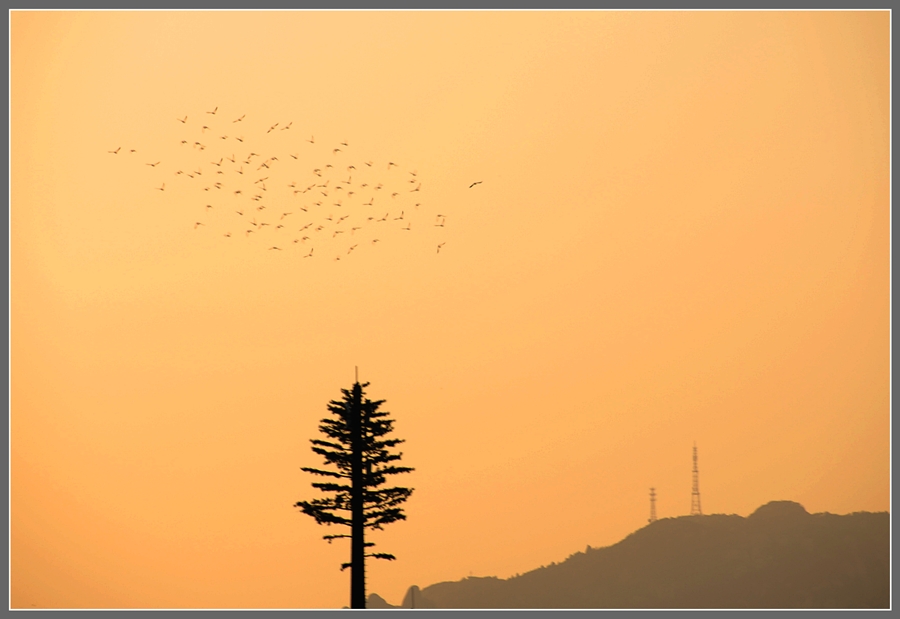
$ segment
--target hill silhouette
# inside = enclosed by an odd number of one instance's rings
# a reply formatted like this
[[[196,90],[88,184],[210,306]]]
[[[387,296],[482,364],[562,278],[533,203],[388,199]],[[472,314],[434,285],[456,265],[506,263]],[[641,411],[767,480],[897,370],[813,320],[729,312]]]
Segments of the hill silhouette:
[[[578,552],[558,564],[552,564],[509,579],[490,577],[438,583],[421,589],[410,587],[401,607],[432,608],[888,608],[890,599],[890,518],[887,512],[838,515],[827,513],[809,514],[799,503],[777,500],[764,505],[747,517],[721,514],[660,519],[636,531],[612,546]],[[392,607],[379,597],[375,607]]]

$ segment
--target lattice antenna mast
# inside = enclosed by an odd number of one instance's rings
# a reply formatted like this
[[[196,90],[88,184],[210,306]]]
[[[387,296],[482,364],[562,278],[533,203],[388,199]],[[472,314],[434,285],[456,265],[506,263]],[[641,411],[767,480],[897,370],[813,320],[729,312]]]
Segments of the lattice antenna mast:
[[[657,520],[656,509],[656,497],[655,488],[650,488],[650,516],[648,520],[649,523],[653,523]]]
[[[699,481],[698,460],[696,443],[694,443],[693,450],[692,486],[691,505],[690,515],[702,515],[699,487]]]

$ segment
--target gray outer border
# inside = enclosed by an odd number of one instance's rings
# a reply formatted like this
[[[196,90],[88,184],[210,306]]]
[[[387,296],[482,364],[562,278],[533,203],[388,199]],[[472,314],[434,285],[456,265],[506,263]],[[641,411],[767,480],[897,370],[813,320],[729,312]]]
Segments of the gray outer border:
[[[868,1],[864,6],[854,6],[850,1],[830,6],[808,0],[753,2],[719,2],[694,0],[680,5],[659,0],[642,2],[639,6],[625,0],[566,0],[537,2],[533,0],[504,0],[453,2],[401,0],[384,0],[380,3],[362,0],[345,0],[338,2],[323,0],[305,0],[298,2],[283,0],[269,0],[253,3],[249,0],[195,0],[191,2],[123,0],[95,0],[80,3],[69,0],[47,0],[39,4],[25,0],[14,0],[6,3],[6,68],[8,89],[8,121],[3,130],[8,146],[6,157],[9,171],[9,94],[10,11],[17,10],[290,10],[617,10],[891,10],[894,3],[887,0]],[[509,610],[384,610],[368,609],[366,612],[415,615],[438,614],[442,618],[458,618],[469,614],[511,617],[521,614],[551,616],[612,614],[616,616],[641,616],[662,612],[689,617],[698,612],[715,615],[738,612],[761,616],[772,613],[783,614],[798,611],[652,610],[529,610],[525,609]],[[343,610],[302,610],[304,617],[344,616],[359,611]],[[7,261],[10,256],[10,205],[7,201],[7,216],[4,220]],[[210,612],[202,610],[148,610],[139,612],[163,615],[202,612]],[[248,616],[258,613],[285,612],[276,610],[215,610],[211,612],[239,613]],[[87,611],[117,614],[135,612],[129,610]],[[854,615],[869,611],[818,611]],[[893,46],[891,46],[891,84],[893,75]],[[10,332],[8,328],[6,336],[8,353],[10,349]],[[8,302],[10,292],[9,283],[10,271],[7,263]],[[5,428],[7,445],[9,445],[9,422]],[[10,178],[8,174],[5,187],[8,198]],[[7,475],[7,496],[9,501],[9,469]],[[7,558],[10,552],[8,535],[6,539]],[[9,509],[5,520],[9,532]],[[5,567],[9,584],[9,561]],[[891,280],[893,271],[893,256],[891,251]],[[6,400],[10,403],[8,381]],[[891,121],[891,145],[893,141],[893,126]],[[891,458],[891,477],[893,481],[893,462]],[[9,326],[9,302],[6,309]],[[891,234],[892,239],[894,223],[892,217]],[[44,613],[52,611],[19,611]],[[891,355],[893,351],[893,340],[891,336]]]

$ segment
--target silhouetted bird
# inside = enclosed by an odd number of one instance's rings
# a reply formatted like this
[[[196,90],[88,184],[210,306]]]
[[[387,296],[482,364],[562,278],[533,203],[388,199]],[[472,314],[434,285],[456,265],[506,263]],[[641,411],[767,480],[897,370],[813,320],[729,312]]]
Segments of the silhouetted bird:
[[[484,181],[476,181],[478,182],[473,182],[469,187],[469,188],[473,188],[475,185],[480,184]]]
[[[207,111],[206,113],[214,115],[216,114],[218,107],[217,109],[217,105],[213,111]]]
[[[118,147],[118,148],[112,151],[108,151],[108,153],[113,154],[118,154],[118,153],[121,148],[122,147]]]

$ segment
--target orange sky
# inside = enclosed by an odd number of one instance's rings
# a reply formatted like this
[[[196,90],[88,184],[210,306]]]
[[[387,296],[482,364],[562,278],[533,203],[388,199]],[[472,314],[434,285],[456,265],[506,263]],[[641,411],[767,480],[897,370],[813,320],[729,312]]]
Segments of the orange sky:
[[[415,493],[406,505],[407,519],[371,536],[397,562],[370,561],[367,588],[398,604],[407,587],[476,575],[509,577],[592,546],[610,545],[647,522],[649,487],[656,487],[660,518],[690,511],[692,443],[698,442],[703,512],[748,514],[768,500],[793,499],[815,513],[889,510],[889,12],[350,12],[13,12],[11,16],[11,603],[12,607],[339,608],[349,601],[349,544],[322,542],[325,530],[291,504],[317,496],[300,467],[321,465],[308,446],[328,403],[352,384],[354,366],[394,418]],[[332,189],[343,174],[356,175],[357,194],[315,206],[287,185],[307,186],[328,163]],[[214,161],[259,152],[246,174],[268,174],[267,210],[255,211],[252,179]],[[342,213],[362,229],[325,239]],[[305,222],[326,226],[308,241],[293,243]],[[250,215],[272,224],[246,235]]]

